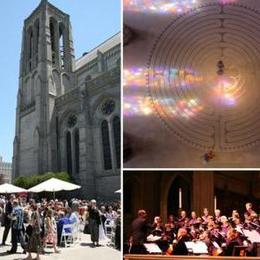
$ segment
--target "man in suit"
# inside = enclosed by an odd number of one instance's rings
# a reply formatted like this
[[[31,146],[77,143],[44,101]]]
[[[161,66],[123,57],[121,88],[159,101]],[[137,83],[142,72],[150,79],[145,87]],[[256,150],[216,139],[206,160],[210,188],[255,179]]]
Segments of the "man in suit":
[[[101,225],[101,220],[99,211],[96,204],[96,200],[91,200],[91,204],[89,208],[89,227],[91,236],[91,240],[93,244],[93,247],[98,246],[99,246],[99,225]]]
[[[176,255],[188,255],[188,250],[185,244],[185,242],[189,241],[189,239],[187,231],[185,228],[180,228],[178,231],[177,237],[177,241],[174,241],[174,247],[173,254]]]
[[[12,203],[15,198],[15,196],[14,195],[10,195],[8,202],[6,204],[4,212],[4,225],[5,227],[2,239],[2,246],[4,246],[6,242],[6,240],[8,236],[11,226],[11,216],[13,209]]]
[[[145,210],[142,209],[138,211],[138,216],[132,223],[131,229],[130,246],[130,253],[133,254],[145,254],[146,252],[145,247],[144,249],[144,244],[146,241],[146,240],[148,233],[147,214]]]

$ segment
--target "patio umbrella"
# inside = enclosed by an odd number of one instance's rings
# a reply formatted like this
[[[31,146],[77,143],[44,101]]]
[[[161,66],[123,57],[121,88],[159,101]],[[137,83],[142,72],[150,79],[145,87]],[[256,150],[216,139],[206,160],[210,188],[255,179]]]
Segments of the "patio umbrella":
[[[27,190],[16,186],[11,184],[6,183],[1,185],[0,186],[0,193],[18,193],[27,192]]]
[[[53,192],[55,198],[55,192],[65,190],[65,191],[69,191],[79,189],[82,187],[78,185],[77,185],[64,181],[55,178],[51,178],[51,179],[45,181],[29,189],[28,192],[39,193],[45,191],[49,192]]]

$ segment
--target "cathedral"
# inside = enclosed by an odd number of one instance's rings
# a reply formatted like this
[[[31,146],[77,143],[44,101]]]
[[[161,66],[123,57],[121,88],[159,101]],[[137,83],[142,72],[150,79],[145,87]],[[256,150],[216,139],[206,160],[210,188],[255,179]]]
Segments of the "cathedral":
[[[93,197],[106,200],[115,198],[114,192],[120,188],[120,33],[113,36],[89,52],[84,53],[79,59],[75,59],[71,26],[69,15],[61,11],[46,0],[42,0],[40,4],[24,22],[20,63],[19,87],[17,97],[16,120],[16,129],[14,141],[13,168],[13,179],[22,176],[29,176],[49,172],[58,172],[65,171],[69,173],[73,182],[82,185],[81,196],[89,199]]]

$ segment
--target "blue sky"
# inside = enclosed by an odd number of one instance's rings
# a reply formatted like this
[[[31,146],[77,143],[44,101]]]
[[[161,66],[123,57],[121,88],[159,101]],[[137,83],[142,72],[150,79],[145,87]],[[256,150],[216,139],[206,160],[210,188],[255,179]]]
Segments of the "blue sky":
[[[1,2],[0,17],[0,85],[1,90],[0,103],[0,153],[5,161],[11,161],[13,148],[13,140],[15,132],[15,119],[16,97],[18,86],[19,66],[23,21],[39,4],[40,0],[10,0]],[[70,15],[72,26],[75,52],[76,58],[80,57],[83,53],[90,50],[101,43],[114,34],[120,31],[120,0],[49,0],[49,2]]]

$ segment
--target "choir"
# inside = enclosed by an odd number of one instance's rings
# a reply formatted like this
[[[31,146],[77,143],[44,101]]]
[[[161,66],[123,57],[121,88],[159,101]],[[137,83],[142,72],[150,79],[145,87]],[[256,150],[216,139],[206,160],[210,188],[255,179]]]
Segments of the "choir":
[[[216,209],[214,215],[210,215],[209,210],[205,208],[201,217],[198,217],[195,211],[192,211],[189,218],[185,210],[181,210],[179,216],[169,215],[166,223],[163,223],[160,216],[156,216],[152,224],[148,224],[148,219],[146,211],[142,209],[138,211],[138,217],[132,222],[131,231],[131,236],[129,240],[129,253],[137,254],[158,253],[158,250],[151,253],[147,248],[152,248],[151,245],[155,245],[160,249],[160,253],[168,255],[182,255],[205,254],[215,256],[258,256],[260,237],[260,218],[253,209],[251,203],[246,203],[245,208],[245,213],[241,216],[237,210],[233,210],[230,218],[221,214],[221,210]]]

